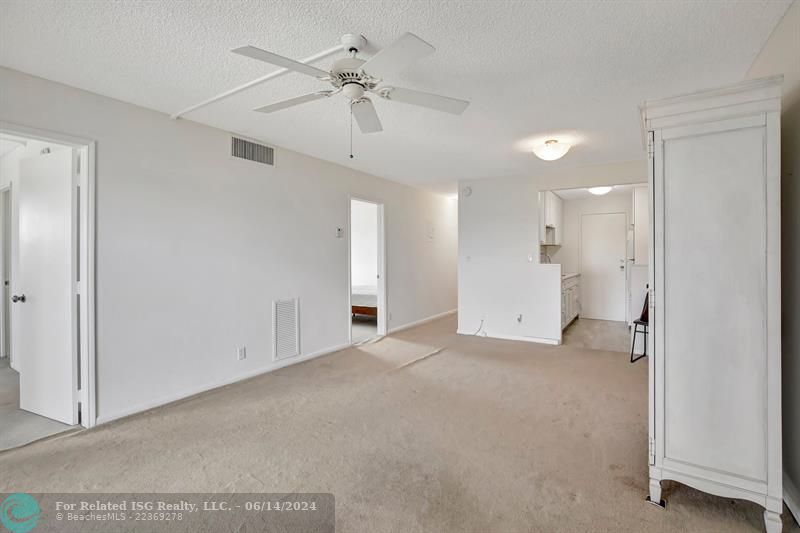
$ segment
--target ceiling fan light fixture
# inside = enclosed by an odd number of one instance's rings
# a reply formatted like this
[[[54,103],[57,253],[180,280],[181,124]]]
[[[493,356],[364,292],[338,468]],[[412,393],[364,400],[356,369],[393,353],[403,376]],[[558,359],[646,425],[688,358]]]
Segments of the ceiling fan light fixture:
[[[553,161],[561,158],[568,152],[571,147],[571,144],[560,142],[554,139],[544,141],[544,143],[533,147],[534,154],[541,159],[547,161]]]
[[[597,187],[591,187],[587,189],[589,193],[597,196],[601,196],[610,193],[614,186],[599,186]]]
[[[364,95],[365,89],[363,86],[357,83],[348,83],[342,86],[342,93],[351,100],[358,100]]]

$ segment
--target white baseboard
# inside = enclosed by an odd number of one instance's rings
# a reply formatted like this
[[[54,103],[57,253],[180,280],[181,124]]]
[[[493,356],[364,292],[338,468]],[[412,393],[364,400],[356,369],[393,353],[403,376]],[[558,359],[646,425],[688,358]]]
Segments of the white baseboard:
[[[505,340],[509,340],[529,342],[552,345],[559,345],[560,341],[556,339],[543,338],[526,336],[520,336],[502,335],[486,333],[485,335],[477,335],[473,332],[469,331],[458,330],[456,334],[462,335],[484,337]]]
[[[784,472],[783,479],[784,501],[797,522],[800,523],[800,491],[796,485],[792,481],[786,472]]]
[[[434,315],[409,323],[400,326],[394,327],[389,329],[389,334],[394,333],[414,327],[419,326],[424,324],[456,313],[458,309],[453,309]]]
[[[325,349],[309,354],[277,361],[245,373],[226,379],[203,385],[180,393],[167,396],[157,400],[141,403],[129,408],[111,414],[97,417],[95,425],[99,425],[130,416],[194,396],[198,394],[280,369],[292,365],[306,361],[348,348],[352,344],[344,344]]]

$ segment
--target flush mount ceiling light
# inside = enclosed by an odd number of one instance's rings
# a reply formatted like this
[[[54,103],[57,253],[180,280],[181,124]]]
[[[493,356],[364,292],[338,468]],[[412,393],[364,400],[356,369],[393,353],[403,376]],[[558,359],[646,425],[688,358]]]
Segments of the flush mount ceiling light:
[[[559,159],[567,153],[571,147],[571,144],[560,142],[554,139],[544,141],[544,143],[533,147],[533,151],[538,158],[547,161],[551,161]]]
[[[592,187],[587,189],[590,193],[594,195],[601,196],[609,193],[613,188],[613,186],[600,186],[598,187]]]

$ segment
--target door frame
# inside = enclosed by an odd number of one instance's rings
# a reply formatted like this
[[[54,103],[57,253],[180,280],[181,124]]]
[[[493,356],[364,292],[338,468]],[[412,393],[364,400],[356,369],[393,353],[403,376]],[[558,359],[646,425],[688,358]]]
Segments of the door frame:
[[[581,213],[580,236],[580,256],[581,272],[584,273],[583,226],[584,217],[589,216],[622,215],[625,221],[622,237],[624,254],[623,255],[624,274],[623,287],[620,296],[623,308],[623,319],[620,321],[627,323],[627,310],[628,306],[627,302],[628,290],[628,277],[629,273],[627,255],[628,233],[629,222],[627,213],[623,211],[601,211],[603,212]],[[581,294],[581,310],[583,311],[585,302],[583,301],[583,297]]]
[[[0,337],[0,357],[8,357],[9,365],[13,370],[17,370],[12,363],[10,340],[10,300],[11,294],[10,287],[10,261],[11,247],[8,237],[11,233],[11,209],[12,183],[0,188],[0,301]],[[3,283],[9,281],[8,287]]]
[[[81,407],[79,425],[88,428],[94,427],[96,423],[96,296],[95,256],[96,246],[96,144],[94,140],[68,134],[30,127],[3,121],[0,125],[0,133],[2,133],[70,146],[77,151],[81,161],[78,182],[73,195],[73,226],[73,251],[77,252],[79,269],[81,280],[75,282],[75,292],[79,297],[80,309],[73,308],[73,339],[77,339],[77,358],[79,373],[78,378],[79,388],[75,392]],[[11,276],[16,276],[12,269]]]
[[[353,345],[352,336],[352,204],[353,200],[372,204],[377,206],[377,233],[378,237],[377,254],[378,263],[377,302],[377,337],[387,336],[388,330],[388,321],[386,261],[386,236],[384,206],[382,202],[350,194],[348,198],[347,211],[347,268],[348,306],[347,310],[348,336],[348,344]]]

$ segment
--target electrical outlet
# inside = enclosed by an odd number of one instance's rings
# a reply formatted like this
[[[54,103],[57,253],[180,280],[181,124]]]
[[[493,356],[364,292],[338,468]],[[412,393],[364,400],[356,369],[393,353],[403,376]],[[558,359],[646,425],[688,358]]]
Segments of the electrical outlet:
[[[247,354],[246,353],[246,347],[239,347],[237,351],[237,356],[239,361],[246,359]]]

